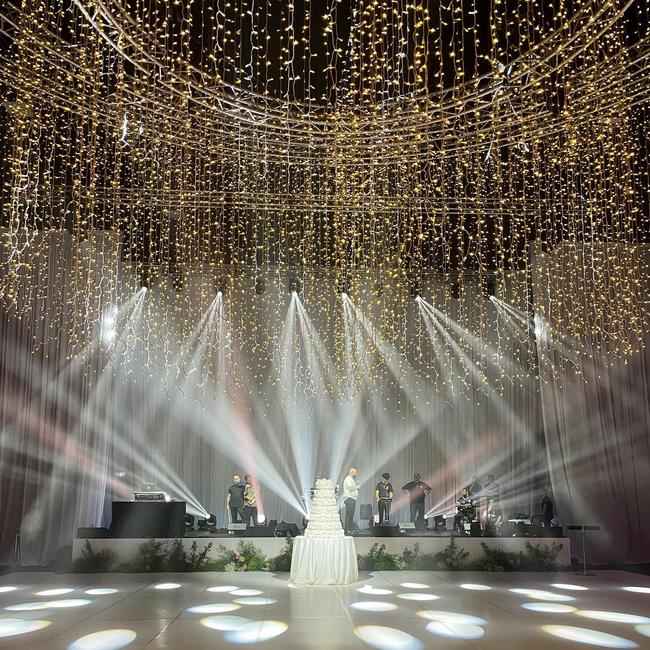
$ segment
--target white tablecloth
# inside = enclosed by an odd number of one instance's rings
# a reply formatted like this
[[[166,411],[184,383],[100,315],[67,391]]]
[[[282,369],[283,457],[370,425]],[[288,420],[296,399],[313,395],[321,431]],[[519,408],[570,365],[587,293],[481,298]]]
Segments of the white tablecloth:
[[[358,580],[358,568],[355,544],[353,537],[325,538],[312,538],[299,536],[294,539],[290,579],[294,584],[315,585],[349,584]]]

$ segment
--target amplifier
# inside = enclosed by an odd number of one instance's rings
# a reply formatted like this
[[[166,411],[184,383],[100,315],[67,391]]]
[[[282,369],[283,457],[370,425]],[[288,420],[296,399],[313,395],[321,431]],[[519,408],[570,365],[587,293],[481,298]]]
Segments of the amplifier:
[[[166,493],[157,491],[159,492],[134,492],[134,501],[151,501],[162,502],[166,501]]]

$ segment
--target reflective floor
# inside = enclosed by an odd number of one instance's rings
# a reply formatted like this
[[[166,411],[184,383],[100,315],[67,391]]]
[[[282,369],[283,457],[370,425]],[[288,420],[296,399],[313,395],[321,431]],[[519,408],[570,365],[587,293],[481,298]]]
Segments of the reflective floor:
[[[0,578],[0,648],[46,648],[66,650],[107,650],[147,648],[193,649],[240,647],[279,648],[371,648],[397,650],[432,648],[554,649],[575,647],[650,648],[650,577],[624,572],[600,572],[588,578],[568,573],[476,573],[386,572],[362,575],[358,584],[342,587],[296,588],[289,583],[287,574],[252,573],[136,574],[91,574],[14,573]]]

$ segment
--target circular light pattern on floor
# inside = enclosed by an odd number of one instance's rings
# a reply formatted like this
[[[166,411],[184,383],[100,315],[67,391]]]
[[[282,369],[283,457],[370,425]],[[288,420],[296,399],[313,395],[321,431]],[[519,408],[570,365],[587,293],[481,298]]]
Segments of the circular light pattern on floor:
[[[162,583],[154,586],[155,589],[160,590],[170,590],[177,589],[181,587],[181,585],[177,583]]]
[[[537,600],[566,602],[567,601],[574,601],[575,597],[563,594],[556,594],[552,592],[542,590],[518,588],[509,589],[510,592],[521,595],[524,595]]]
[[[379,650],[420,650],[424,647],[421,641],[409,634],[400,630],[390,627],[371,625],[363,625],[354,629],[354,634],[365,643],[370,646]]]
[[[52,623],[46,620],[34,620],[12,619],[0,619],[0,638],[9,637],[32,632],[42,629],[50,625]]]
[[[222,631],[231,631],[240,629],[252,622],[250,619],[238,616],[213,616],[211,617],[207,617],[200,620],[201,624],[209,628]]]
[[[187,609],[188,613],[201,614],[216,614],[234,611],[240,609],[240,605],[233,603],[212,603],[214,604],[209,604],[194,606]]]
[[[66,599],[60,600],[50,601],[47,603],[48,607],[55,608],[73,608],[85,606],[92,604],[93,600],[83,599]]]
[[[235,599],[235,603],[242,605],[268,605],[276,603],[277,601],[276,599],[267,597],[243,597],[241,598]]]
[[[424,584],[420,583],[413,583],[408,582],[404,583],[401,583],[401,586],[408,589],[426,589],[430,588],[429,585]]]
[[[358,592],[365,594],[372,595],[389,595],[393,593],[391,590],[381,588],[377,588],[370,585],[366,585],[358,589]]]
[[[638,615],[630,614],[626,613],[597,610],[577,610],[576,615],[587,618],[610,622],[615,622],[633,624],[645,624],[650,623],[650,618]]]
[[[548,633],[566,640],[602,647],[613,648],[635,648],[639,645],[630,640],[614,635],[587,628],[558,625],[545,625],[541,628]]]
[[[650,637],[650,624],[641,624],[635,626],[635,630],[640,634],[647,637]]]
[[[484,637],[484,629],[477,625],[437,621],[433,621],[426,625],[426,629],[430,634],[446,638],[461,639],[478,639]]]
[[[251,622],[235,630],[226,633],[224,639],[229,642],[241,644],[261,642],[274,638],[282,634],[289,628],[285,622],[268,620],[270,621],[265,621]]]
[[[479,617],[474,616],[461,613],[445,611],[422,610],[417,612],[417,616],[433,621],[466,625],[474,625],[478,626],[485,625],[487,621]]]
[[[558,589],[574,591],[584,591],[588,590],[588,588],[580,585],[561,583],[553,583],[551,586]]]
[[[137,636],[135,631],[128,629],[109,629],[89,634],[78,639],[68,646],[68,650],[118,650],[127,646],[135,640]]]
[[[391,603],[379,601],[359,601],[350,604],[350,607],[357,610],[365,611],[380,612],[384,612],[393,610],[397,609],[397,605]]]
[[[527,610],[531,611],[549,613],[567,613],[576,612],[577,608],[572,606],[558,603],[542,602],[523,603],[521,607]]]
[[[65,594],[70,593],[75,590],[72,588],[54,588],[56,589],[51,589],[38,592],[34,595],[41,596],[56,596]]]
[[[231,592],[237,589],[237,587],[233,586],[214,586],[216,587],[211,587],[206,590],[209,592],[218,593]]]
[[[58,608],[69,608],[85,606],[91,604],[92,600],[82,599],[62,599],[64,600],[52,601],[43,601],[23,603],[4,608],[9,611],[31,611]]]
[[[402,594],[398,594],[398,598],[406,600],[421,601],[429,601],[438,600],[439,596],[433,594],[419,593],[406,593]]]
[[[624,590],[630,592],[639,593],[650,594],[650,587],[636,586],[627,586],[622,588]]]
[[[0,593],[7,593],[12,592],[17,590],[17,587],[13,586],[0,586]]]
[[[119,590],[114,588],[96,588],[85,591],[86,594],[91,595],[107,595],[114,594],[119,592]]]
[[[489,590],[492,588],[486,585],[469,583],[465,583],[460,585],[461,588],[469,590],[475,590],[480,591],[485,590]]]
[[[231,590],[231,594],[237,596],[253,596],[262,595],[263,591],[255,589],[239,589],[239,588],[232,591]]]

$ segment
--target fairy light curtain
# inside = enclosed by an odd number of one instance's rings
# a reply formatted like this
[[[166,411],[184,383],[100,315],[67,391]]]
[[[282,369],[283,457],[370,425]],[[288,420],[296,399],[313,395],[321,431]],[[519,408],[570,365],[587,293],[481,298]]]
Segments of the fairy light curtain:
[[[318,284],[324,272],[336,278],[335,289],[370,301],[382,315],[381,333],[400,347],[405,326],[403,302],[423,290],[424,273],[441,272],[446,290],[438,306],[443,312],[462,290],[467,271],[493,280],[497,294],[515,270],[530,284],[530,258],[535,246],[546,252],[565,242],[574,246],[573,273],[601,278],[585,285],[588,311],[555,293],[553,304],[533,304],[529,293],[518,310],[545,318],[547,326],[628,357],[641,347],[648,312],[637,285],[648,268],[623,246],[612,259],[599,244],[643,242],[648,234],[647,82],[647,2],[511,0],[429,3],[418,0],[279,0],[181,0],[172,3],[140,0],[26,0],[19,6],[10,1],[1,9],[4,175],[2,244],[9,256],[0,285],[2,300],[18,315],[29,309],[25,294],[39,299],[44,289],[29,279],[38,250],[31,233],[49,229],[69,231],[78,242],[99,228],[116,234],[142,285],[153,287],[172,277],[176,286],[185,288],[193,272],[208,273],[216,286],[245,270],[261,280],[270,269],[292,269],[304,289]],[[86,307],[89,301],[111,306],[126,287],[86,276],[81,258],[61,272],[76,288],[73,319],[59,325],[74,342],[67,353],[74,357],[91,339],[101,316]],[[354,278],[367,271],[377,279],[367,296],[355,295]],[[498,325],[486,300],[477,319],[488,331]],[[172,308],[191,331],[194,316],[179,299]],[[343,358],[345,332],[333,311],[329,317]],[[278,343],[258,334],[245,343],[267,346],[269,356]],[[364,365],[375,376],[385,371],[370,357]],[[168,367],[175,362],[166,342]]]

